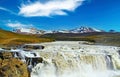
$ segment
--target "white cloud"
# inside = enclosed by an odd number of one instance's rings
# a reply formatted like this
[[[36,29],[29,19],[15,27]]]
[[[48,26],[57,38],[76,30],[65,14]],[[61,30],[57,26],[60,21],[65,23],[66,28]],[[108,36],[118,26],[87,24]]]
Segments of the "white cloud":
[[[20,11],[19,14],[27,17],[40,16],[46,16],[61,15],[67,15],[67,12],[64,11],[73,11],[71,12],[75,11],[75,9],[81,5],[82,5],[82,4],[84,0],[51,0],[49,1],[48,1],[44,3],[38,1],[33,3],[26,4],[22,4],[20,8],[19,7]]]
[[[3,7],[0,7],[0,11],[1,10],[8,12],[12,14],[17,15],[16,13],[10,10]]]
[[[29,27],[33,27],[33,25],[31,24],[23,24],[19,22],[15,22],[15,23],[10,22],[6,24],[8,27],[17,28]]]

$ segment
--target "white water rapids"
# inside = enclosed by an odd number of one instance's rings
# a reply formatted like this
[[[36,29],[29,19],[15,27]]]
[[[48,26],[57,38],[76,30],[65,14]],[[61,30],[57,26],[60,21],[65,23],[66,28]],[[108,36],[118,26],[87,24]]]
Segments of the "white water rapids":
[[[46,47],[44,48],[46,49],[36,51],[39,52],[41,57],[42,57],[44,61],[42,63],[38,63],[32,70],[31,75],[31,77],[120,77],[120,71],[119,73],[120,65],[120,57],[119,55],[120,49],[119,47],[109,46],[90,45],[86,45],[79,43],[81,42],[77,42],[69,41],[65,42],[59,41],[61,42],[46,43],[40,44]]]

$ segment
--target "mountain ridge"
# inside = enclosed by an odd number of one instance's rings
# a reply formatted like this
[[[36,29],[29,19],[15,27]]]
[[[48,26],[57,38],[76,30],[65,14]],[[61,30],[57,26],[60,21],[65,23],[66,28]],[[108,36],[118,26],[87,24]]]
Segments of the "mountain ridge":
[[[65,29],[50,31],[52,32],[46,32],[49,33],[84,33],[97,32],[106,32],[103,30],[98,29],[91,27],[86,26],[82,26],[80,27],[67,30],[66,29],[64,30]]]

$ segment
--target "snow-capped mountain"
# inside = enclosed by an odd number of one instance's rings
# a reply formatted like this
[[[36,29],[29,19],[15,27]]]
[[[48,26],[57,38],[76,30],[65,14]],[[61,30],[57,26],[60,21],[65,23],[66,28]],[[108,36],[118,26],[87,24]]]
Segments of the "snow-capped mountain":
[[[96,32],[102,32],[104,31],[94,28],[81,26],[82,27],[70,30],[71,33],[83,33]]]
[[[103,32],[103,30],[101,30],[94,28],[81,26],[80,28],[77,28],[69,30],[58,30],[52,32],[54,33],[83,33],[96,32]]]
[[[22,33],[27,34],[41,34],[54,33],[84,33],[97,32],[103,32],[103,30],[101,30],[94,28],[83,26],[79,27],[81,28],[70,29],[72,30],[65,30],[67,29],[63,30],[53,30],[55,31],[49,30],[40,30],[33,28],[27,28],[29,29],[24,28],[18,29],[14,29],[13,33],[14,32],[16,33],[20,33],[24,34]]]

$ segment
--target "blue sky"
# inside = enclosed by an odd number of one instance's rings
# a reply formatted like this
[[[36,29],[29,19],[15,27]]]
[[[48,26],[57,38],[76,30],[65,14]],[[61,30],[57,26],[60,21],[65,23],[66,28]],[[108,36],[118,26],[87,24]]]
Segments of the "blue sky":
[[[6,29],[7,30],[11,30],[14,28],[19,28],[24,27],[28,28],[33,27],[40,29],[47,30],[70,29],[77,28],[81,26],[87,26],[96,28],[108,31],[108,30],[113,29],[117,31],[120,31],[120,0],[0,0],[0,28]]]

